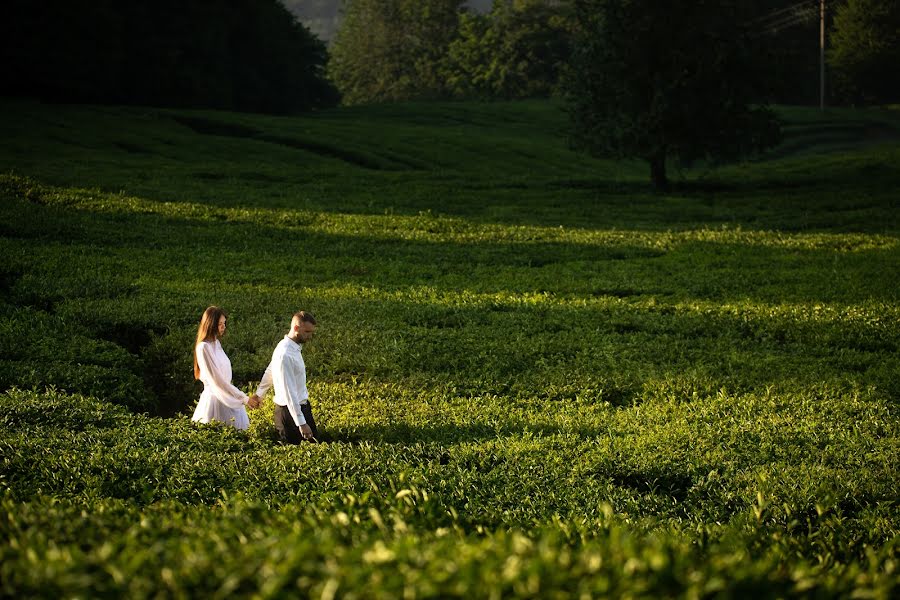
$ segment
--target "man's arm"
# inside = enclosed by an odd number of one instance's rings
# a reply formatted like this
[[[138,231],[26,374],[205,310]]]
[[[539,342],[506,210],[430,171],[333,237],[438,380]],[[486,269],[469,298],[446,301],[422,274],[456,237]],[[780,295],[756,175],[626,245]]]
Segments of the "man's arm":
[[[269,363],[260,381],[255,394],[253,396],[260,400],[264,397],[273,386],[272,370],[272,362]]]
[[[272,362],[270,361],[257,387],[256,392],[249,397],[248,406],[253,409],[258,408],[261,404],[263,399],[271,388],[273,387],[272,370]]]

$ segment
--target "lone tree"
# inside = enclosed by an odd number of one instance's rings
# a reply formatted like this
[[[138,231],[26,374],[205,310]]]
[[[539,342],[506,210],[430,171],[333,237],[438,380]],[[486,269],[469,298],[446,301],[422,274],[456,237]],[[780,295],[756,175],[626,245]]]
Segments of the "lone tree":
[[[765,86],[760,67],[766,63],[755,48],[758,42],[750,30],[753,3],[749,0],[698,1],[694,0],[575,0],[577,31],[567,92],[575,145],[598,156],[645,159],[649,162],[652,184],[660,192],[669,189],[665,163],[669,157],[686,163],[700,158],[716,161],[738,158],[778,143],[781,129],[773,111],[755,103],[764,98]]]

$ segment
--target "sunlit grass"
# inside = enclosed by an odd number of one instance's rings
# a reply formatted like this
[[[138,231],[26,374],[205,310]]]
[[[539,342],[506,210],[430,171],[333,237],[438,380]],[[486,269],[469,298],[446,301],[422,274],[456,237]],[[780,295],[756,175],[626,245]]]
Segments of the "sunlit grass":
[[[565,147],[564,116],[553,103],[430,104],[342,109],[293,118],[131,108],[57,107],[5,102],[0,128],[0,368],[0,409],[3,595],[228,595],[515,596],[703,596],[757,591],[762,595],[867,595],[886,598],[896,591],[898,436],[900,314],[897,144],[888,137],[872,144],[866,132],[896,130],[896,114],[788,109],[788,142],[768,157],[722,168],[684,167],[672,195],[651,194],[642,164],[591,159]],[[321,325],[305,352],[316,415],[332,442],[292,448],[275,443],[271,402],[252,414],[249,433],[191,425],[188,416],[201,390],[192,378],[191,353],[199,313],[211,303],[227,308],[230,330],[223,342],[239,386],[251,392],[296,309],[312,310]]]

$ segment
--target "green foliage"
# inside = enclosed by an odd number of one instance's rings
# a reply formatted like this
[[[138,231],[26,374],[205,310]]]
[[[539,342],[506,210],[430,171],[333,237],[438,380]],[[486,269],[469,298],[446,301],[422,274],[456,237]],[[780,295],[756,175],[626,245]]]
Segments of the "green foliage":
[[[169,0],[145,0],[123,3],[110,0],[10,0],[0,11],[0,50],[9,71],[0,83],[4,95],[36,97],[46,100],[211,108],[276,113],[290,113],[337,104],[337,93],[324,77],[326,48],[276,0],[238,0],[225,3],[208,0],[196,0],[187,3]]]
[[[449,45],[446,69],[448,84],[453,94],[462,97],[503,98],[507,99],[549,96],[557,93],[562,71],[569,59],[573,25],[569,11],[562,7],[550,5],[543,0],[533,0],[511,3],[506,0],[495,1],[492,9],[488,15],[465,13],[460,17],[459,36]]]
[[[457,34],[457,23],[463,0],[349,0],[346,4],[340,25],[332,45],[328,71],[347,104],[356,104],[424,98],[445,95],[444,82],[438,66],[449,45]]]
[[[341,108],[293,118],[224,113],[4,103],[0,116],[0,397],[0,595],[5,597],[298,596],[637,596],[892,597],[898,592],[898,384],[900,231],[895,191],[900,183],[900,120],[895,112],[782,109],[786,141],[763,159],[718,169],[684,169],[677,194],[651,195],[637,164],[593,159],[566,149],[558,134],[566,117],[555,102],[437,103]],[[201,390],[192,377],[191,348],[198,318],[209,303],[228,309],[230,330],[223,341],[239,388],[252,390],[295,309],[310,309],[321,322],[315,341],[304,348],[314,410],[333,442],[287,448],[275,442],[271,401],[250,414],[250,431],[192,424],[188,417]]]
[[[589,540],[573,540],[561,526],[549,525],[528,535],[502,531],[478,535],[461,535],[451,530],[420,534],[366,514],[357,524],[344,510],[314,519],[293,505],[275,511],[240,498],[227,498],[211,510],[164,504],[142,511],[126,503],[108,500],[92,504],[88,513],[82,503],[41,499],[26,503],[5,502],[1,510],[10,512],[2,526],[12,543],[3,556],[3,593],[45,597],[117,596],[152,597],[161,594],[187,597],[224,595],[273,597],[346,595],[389,599],[405,595],[451,597],[684,596],[761,594],[774,597],[843,596],[852,593],[886,599],[897,589],[892,572],[883,570],[890,557],[876,553],[859,566],[833,570],[819,580],[820,568],[807,564],[790,571],[780,568],[774,556],[751,562],[745,549],[727,544],[711,559],[679,537],[651,536],[640,538],[617,522],[603,524]],[[82,542],[61,555],[53,539],[70,539]],[[17,552],[16,548],[30,548],[29,554]]]
[[[750,3],[740,0],[724,3],[671,2],[665,3],[641,0],[582,0],[575,3],[579,34],[576,40],[568,92],[573,125],[573,139],[578,146],[602,156],[645,159],[649,164],[651,180],[657,189],[667,189],[666,160],[674,157],[683,163],[701,159],[727,160],[750,154],[775,145],[780,135],[774,113],[770,109],[751,106],[763,85],[760,59],[745,26]]]
[[[568,10],[539,0],[510,3],[506,1],[496,2],[489,15],[465,12],[458,0],[432,0],[428,2],[353,0],[348,5],[331,51],[329,71],[348,104],[356,104],[448,96],[505,99],[547,96],[557,92],[561,72],[568,59],[572,25]]]
[[[13,391],[0,398],[0,457],[3,467],[3,576],[4,594],[155,594],[162,590],[197,594],[226,589],[241,595],[313,589],[339,584],[348,594],[374,588],[387,595],[405,587],[419,594],[480,594],[486,589],[520,597],[556,591],[690,596],[703,588],[736,594],[747,585],[774,595],[799,594],[814,588],[825,594],[871,593],[887,599],[896,588],[896,507],[890,503],[896,473],[884,460],[896,453],[897,428],[887,405],[867,400],[859,392],[811,394],[804,400],[785,402],[775,395],[732,397],[722,393],[692,401],[687,412],[662,397],[630,412],[588,403],[561,404],[552,416],[560,422],[595,420],[599,431],[535,429],[548,415],[535,406],[519,405],[510,416],[508,400],[483,398],[464,401],[466,423],[498,419],[503,429],[455,437],[449,421],[433,413],[464,414],[444,405],[446,390],[423,390],[411,395],[398,386],[323,386],[313,390],[338,442],[281,449],[255,428],[249,435],[227,428],[142,418],[90,398]],[[345,427],[370,418],[378,425],[356,442]],[[863,450],[879,468],[862,471],[851,458]],[[425,434],[422,440],[409,437],[397,420]],[[433,430],[421,426],[420,415],[442,425]],[[384,423],[385,409],[396,416],[394,423]]]
[[[837,5],[828,55],[829,66],[833,68],[844,96],[856,102],[869,103],[886,103],[900,101],[900,86],[895,75],[900,61],[900,5],[896,0],[847,0]]]

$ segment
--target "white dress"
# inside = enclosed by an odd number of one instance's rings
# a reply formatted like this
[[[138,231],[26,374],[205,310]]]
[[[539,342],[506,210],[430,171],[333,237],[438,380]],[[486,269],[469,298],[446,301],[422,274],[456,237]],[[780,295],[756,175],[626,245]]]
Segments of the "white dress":
[[[218,339],[212,342],[201,342],[196,346],[195,351],[200,373],[200,379],[205,386],[191,420],[207,424],[211,421],[220,421],[244,431],[249,428],[249,418],[245,407],[248,397],[231,383],[232,373],[231,364]]]

